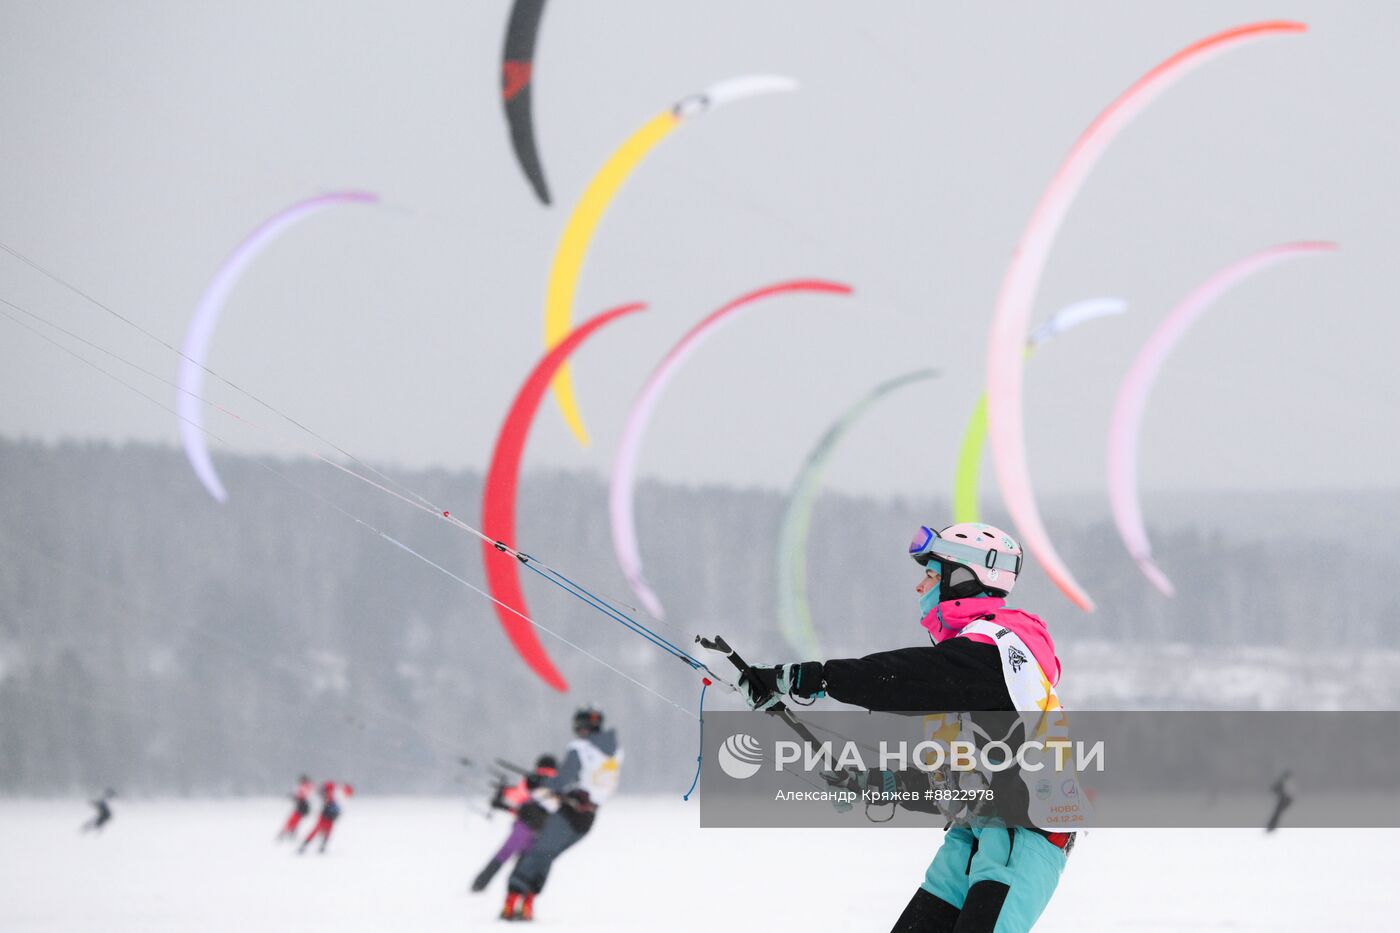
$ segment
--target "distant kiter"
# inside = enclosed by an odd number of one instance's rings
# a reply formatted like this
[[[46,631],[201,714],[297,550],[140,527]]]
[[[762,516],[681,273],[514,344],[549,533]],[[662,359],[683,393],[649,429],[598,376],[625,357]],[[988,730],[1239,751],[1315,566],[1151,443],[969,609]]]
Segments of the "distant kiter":
[[[92,831],[100,832],[106,824],[111,820],[113,815],[109,802],[116,796],[116,792],[110,788],[106,788],[100,798],[90,801],[91,805],[95,808],[96,813],[90,820],[83,824],[80,831],[84,833]]]
[[[603,730],[603,713],[591,707],[576,711],[573,721],[574,735],[557,775],[543,782],[542,787],[552,794],[555,807],[531,844],[519,858],[508,880],[508,893],[500,915],[505,920],[533,920],[534,899],[542,890],[555,860],[589,832],[599,809],[616,791],[623,754],[615,730]]]
[[[304,853],[313,840],[320,836],[321,840],[318,852],[324,854],[334,824],[341,811],[340,798],[352,796],[354,792],[352,785],[327,781],[321,785],[320,794],[322,801],[322,808],[317,822],[311,833],[307,836],[299,848],[298,853]]]
[[[546,754],[538,758],[532,771],[522,776],[520,781],[513,786],[500,785],[490,804],[493,808],[505,810],[515,815],[516,819],[506,840],[474,880],[471,890],[477,892],[483,891],[504,864],[530,847],[550,814],[545,805],[554,796],[544,786],[547,781],[556,777],[558,764],[554,756]]]
[[[1284,811],[1290,806],[1293,801],[1291,781],[1291,771],[1286,770],[1274,783],[1271,788],[1277,799],[1275,808],[1266,827],[1266,833],[1271,833],[1277,829]]]
[[[310,799],[314,791],[314,786],[309,776],[304,774],[299,777],[296,789],[291,796],[294,808],[277,837],[278,841],[295,838],[300,822],[310,812]]]

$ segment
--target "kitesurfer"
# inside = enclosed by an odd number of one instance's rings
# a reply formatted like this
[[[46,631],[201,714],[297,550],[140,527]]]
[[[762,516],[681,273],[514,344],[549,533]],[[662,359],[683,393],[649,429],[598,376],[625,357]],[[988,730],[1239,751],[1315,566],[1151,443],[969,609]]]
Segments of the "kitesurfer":
[[[544,803],[550,793],[543,785],[558,775],[558,763],[554,755],[544,754],[536,760],[534,768],[514,785],[499,784],[490,804],[492,808],[504,810],[515,815],[516,819],[506,840],[473,881],[471,889],[475,893],[484,890],[503,864],[530,847],[550,814]]]
[[[582,839],[592,828],[599,808],[616,791],[623,755],[615,730],[603,730],[603,713],[590,707],[577,710],[573,719],[574,739],[570,742],[562,765],[556,775],[543,783],[551,793],[550,806],[552,810],[533,843],[518,860],[508,882],[508,892],[501,914],[502,919],[532,920],[535,896],[543,889],[553,863],[562,853]]]
[[[1270,788],[1276,798],[1275,807],[1266,825],[1266,833],[1272,833],[1279,827],[1283,813],[1293,802],[1291,771],[1285,770]]]
[[[321,840],[318,852],[324,854],[335,822],[341,814],[340,798],[352,796],[354,792],[352,785],[328,780],[323,783],[319,791],[322,802],[322,807],[317,822],[312,831],[304,840],[298,850],[298,854],[304,853],[313,840],[319,836]]]
[[[116,792],[110,788],[106,788],[100,797],[89,802],[96,810],[95,815],[82,826],[80,831],[84,833],[91,832],[100,832],[106,824],[112,819],[113,815],[109,802],[116,796]]]
[[[307,816],[310,811],[310,799],[314,791],[314,786],[309,776],[303,774],[299,777],[297,787],[290,796],[293,803],[293,809],[276,837],[278,841],[295,838],[301,820]]]
[[[922,624],[933,644],[886,651],[857,659],[814,661],[751,669],[740,678],[741,693],[754,709],[769,709],[788,696],[806,703],[821,695],[876,711],[1014,711],[1048,707],[1061,670],[1050,635],[1038,617],[1004,605],[1021,569],[1022,549],[1008,534],[990,525],[963,522],[938,531],[922,526],[912,540],[908,554],[925,569],[917,587]],[[1028,930],[1051,900],[1075,834],[970,820],[950,827],[919,888],[893,927],[891,933],[1009,933]]]

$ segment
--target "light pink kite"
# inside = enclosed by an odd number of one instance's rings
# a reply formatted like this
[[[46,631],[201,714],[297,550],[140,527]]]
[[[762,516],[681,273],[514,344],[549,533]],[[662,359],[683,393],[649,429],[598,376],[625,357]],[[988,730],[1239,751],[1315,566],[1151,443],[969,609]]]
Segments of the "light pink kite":
[[[1040,277],[1057,233],[1079,188],[1113,139],[1149,103],[1189,71],[1213,57],[1254,39],[1305,31],[1307,27],[1298,22],[1272,21],[1232,28],[1196,42],[1157,65],[1106,108],[1080,136],[1037,204],[1005,275],[997,301],[988,347],[987,373],[990,444],[999,487],[1024,547],[1032,553],[1058,588],[1081,609],[1093,612],[1094,602],[1076,580],[1057,553],[1042,522],[1030,480],[1026,457],[1022,406],[1025,347]]]
[[[741,296],[708,315],[683,336],[654,369],[633,404],[626,421],[610,481],[609,506],[612,535],[616,558],[631,588],[648,613],[659,619],[664,618],[664,607],[644,577],[635,524],[634,493],[637,459],[642,439],[658,399],[673,375],[693,351],[716,330],[762,299],[777,295],[800,292],[839,294],[851,294],[850,286],[829,281],[808,279],[789,281],[768,286]]]
[[[1166,576],[1154,563],[1144,522],[1136,483],[1139,428],[1149,393],[1164,362],[1188,329],[1228,291],[1266,268],[1296,258],[1335,250],[1337,245],[1327,242],[1300,242],[1276,246],[1247,257],[1215,273],[1175,307],[1148,339],[1133,362],[1119,390],[1110,427],[1108,450],[1108,488],[1114,519],[1125,546],[1146,577],[1166,596],[1174,595],[1174,589]]]

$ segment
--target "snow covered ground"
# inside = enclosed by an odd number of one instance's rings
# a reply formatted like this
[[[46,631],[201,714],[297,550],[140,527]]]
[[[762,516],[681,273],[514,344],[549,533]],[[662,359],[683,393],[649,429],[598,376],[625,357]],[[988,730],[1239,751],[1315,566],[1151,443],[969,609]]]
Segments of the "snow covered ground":
[[[101,838],[76,833],[89,810],[83,801],[0,801],[0,931],[37,931],[199,931],[417,931],[496,929],[502,878],[484,895],[468,894],[468,881],[509,829],[506,820],[471,815],[460,799],[351,798],[326,856],[295,856],[291,847],[272,842],[286,807],[276,799],[171,801],[117,800],[116,817]],[[693,801],[622,797],[604,811],[592,836],[562,858],[538,907],[538,926],[557,931],[707,931],[747,921],[790,929],[886,931],[915,887],[939,837],[924,830],[700,831]],[[1400,831],[1284,831],[1268,838],[1260,831],[1119,831],[1095,831],[1073,854],[1058,894],[1038,928],[1045,931],[1306,930],[1388,930],[1400,914],[1400,889],[1391,878],[1400,867]]]

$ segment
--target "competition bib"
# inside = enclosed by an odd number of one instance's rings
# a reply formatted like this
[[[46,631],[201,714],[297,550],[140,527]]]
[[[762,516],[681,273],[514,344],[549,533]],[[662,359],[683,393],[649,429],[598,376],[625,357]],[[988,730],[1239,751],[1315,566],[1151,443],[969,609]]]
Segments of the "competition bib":
[[[594,805],[601,805],[616,791],[620,775],[620,769],[623,759],[623,751],[620,747],[614,755],[606,755],[596,745],[581,739],[574,739],[568,747],[578,755],[580,763],[578,787],[586,791]]]

